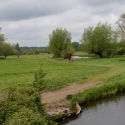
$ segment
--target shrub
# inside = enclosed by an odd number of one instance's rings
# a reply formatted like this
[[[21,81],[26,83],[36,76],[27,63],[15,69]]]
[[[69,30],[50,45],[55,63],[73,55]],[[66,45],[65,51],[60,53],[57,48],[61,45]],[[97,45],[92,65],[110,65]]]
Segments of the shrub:
[[[8,93],[8,95],[7,99],[3,100],[0,101],[0,125],[56,125],[48,116],[44,109],[44,105],[42,104],[40,96],[42,91],[44,90],[44,84],[43,86],[44,80],[43,81],[44,74],[41,68],[40,69],[35,75],[35,79],[33,83],[33,86],[28,88],[11,87]]]

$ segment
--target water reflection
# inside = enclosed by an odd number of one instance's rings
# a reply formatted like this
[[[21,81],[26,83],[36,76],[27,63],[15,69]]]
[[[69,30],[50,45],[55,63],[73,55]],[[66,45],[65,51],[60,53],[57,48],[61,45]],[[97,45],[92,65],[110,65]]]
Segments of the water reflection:
[[[71,56],[75,59],[82,58],[89,58],[91,57],[87,57],[77,56]]]
[[[85,106],[87,107],[84,107],[83,111],[79,116],[78,114],[78,118],[73,120],[69,122],[67,121],[69,123],[64,123],[63,121],[62,125],[64,124],[67,125],[124,125],[125,123],[125,95],[113,97],[111,98],[107,98],[100,101],[91,103],[92,104]]]

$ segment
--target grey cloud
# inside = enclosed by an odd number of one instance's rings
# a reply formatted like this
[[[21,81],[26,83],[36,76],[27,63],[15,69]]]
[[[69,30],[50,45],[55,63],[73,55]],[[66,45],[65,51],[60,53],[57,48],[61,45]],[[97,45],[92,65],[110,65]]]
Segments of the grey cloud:
[[[77,0],[82,4],[92,6],[98,7],[96,6],[102,6],[116,3],[118,4],[122,4],[121,5],[125,3],[125,1],[123,0]],[[95,7],[95,9],[96,9],[96,8]]]
[[[63,2],[59,3],[61,2],[57,0],[54,1],[56,2],[54,2],[50,0],[47,1],[49,2],[47,2],[43,0],[20,0],[22,1],[18,0],[13,0],[7,1],[7,0],[3,2],[0,2],[3,4],[0,4],[0,20],[7,20],[5,21],[12,20],[10,21],[15,20],[15,21],[18,20],[28,19],[32,18],[44,16],[55,14],[58,14],[63,12],[70,8],[70,7],[67,3]]]
[[[19,42],[20,46],[47,46],[49,41],[49,34],[51,34],[53,30],[59,27],[65,28],[72,33],[72,41],[79,41],[84,30],[84,28],[86,28],[89,26],[94,26],[100,21],[114,23],[122,13],[124,13],[125,4],[125,0],[0,0],[0,27],[2,27],[2,33],[8,38],[7,42],[15,43]]]
[[[97,15],[103,17],[103,16],[107,16],[112,13],[113,13],[118,16],[119,16],[123,13],[125,12],[123,11],[125,6],[125,1],[123,0],[118,0],[120,1],[116,0],[88,0],[82,1],[84,0],[79,0],[80,5],[81,3],[81,8],[85,8],[85,10],[88,10],[88,14],[91,15]]]

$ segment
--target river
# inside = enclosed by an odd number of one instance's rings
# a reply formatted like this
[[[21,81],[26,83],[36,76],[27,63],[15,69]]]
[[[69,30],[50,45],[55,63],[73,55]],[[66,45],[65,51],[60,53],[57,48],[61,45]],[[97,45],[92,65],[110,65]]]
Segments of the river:
[[[81,56],[71,56],[75,59],[82,58],[89,58],[91,57],[87,57],[83,56],[85,57]]]
[[[115,97],[106,98],[102,100],[95,102],[94,102],[89,105],[85,106],[81,114],[78,115],[78,116],[71,119],[66,120],[62,123],[58,124],[61,125],[125,125],[125,95],[119,95]]]

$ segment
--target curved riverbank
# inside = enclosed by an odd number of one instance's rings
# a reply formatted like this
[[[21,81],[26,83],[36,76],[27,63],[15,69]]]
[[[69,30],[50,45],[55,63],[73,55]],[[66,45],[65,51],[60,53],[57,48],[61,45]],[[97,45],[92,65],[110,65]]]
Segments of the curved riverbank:
[[[116,94],[121,93],[125,91],[125,82],[121,82],[123,83],[109,84],[108,86],[108,84],[103,86],[91,88],[84,91],[85,92],[80,92],[74,95],[72,95],[72,97],[70,101],[70,107],[67,108],[63,110],[59,110],[61,111],[59,112],[55,115],[57,117],[54,119],[59,120],[65,120],[63,119],[71,117],[75,115],[76,115],[78,111],[76,107],[76,103],[77,101],[80,106],[84,106],[84,104],[88,104],[94,102],[92,101],[97,101],[97,100],[111,96],[115,96]],[[54,117],[54,114],[53,115]]]
[[[117,94],[118,93],[124,92],[125,90],[125,82],[121,82],[121,83],[110,84],[104,85],[100,87],[97,87],[86,90],[84,92],[80,92],[72,96],[72,98],[70,102],[70,107],[74,107],[75,106],[75,102],[79,102],[80,105],[82,105],[86,103],[91,103],[89,102],[95,101],[101,98],[104,98],[108,96],[112,96],[113,94],[113,96]]]
[[[112,96],[97,100],[97,101],[90,103],[86,105],[85,104],[83,108],[82,107],[82,111],[79,115],[73,116],[58,123],[58,125],[124,125],[125,121],[125,117],[124,119],[125,113],[125,93],[120,93],[122,94],[116,94],[116,96]]]

